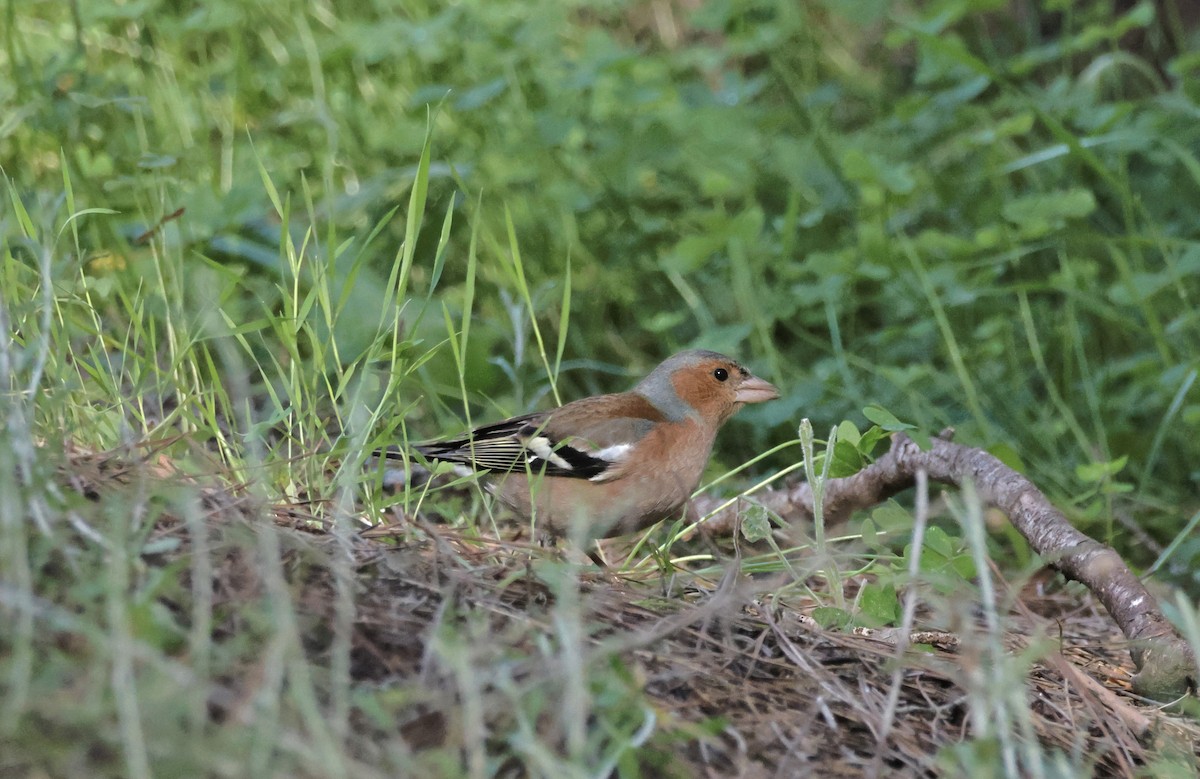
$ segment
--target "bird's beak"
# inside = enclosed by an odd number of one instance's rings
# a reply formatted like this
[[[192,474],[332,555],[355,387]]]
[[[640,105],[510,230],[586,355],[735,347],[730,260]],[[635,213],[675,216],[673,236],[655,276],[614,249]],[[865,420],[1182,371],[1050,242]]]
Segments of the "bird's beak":
[[[755,376],[751,377],[740,384],[735,393],[735,403],[759,403],[779,398],[780,394],[777,388],[770,383]]]

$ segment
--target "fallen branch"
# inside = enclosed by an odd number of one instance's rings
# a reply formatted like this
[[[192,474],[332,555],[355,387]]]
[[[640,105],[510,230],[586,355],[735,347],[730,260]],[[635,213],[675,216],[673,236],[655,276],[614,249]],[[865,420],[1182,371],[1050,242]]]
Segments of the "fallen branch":
[[[924,470],[933,481],[959,486],[970,480],[983,500],[1005,512],[1012,523],[1039,555],[1066,577],[1080,582],[1094,593],[1131,643],[1131,656],[1139,672],[1132,678],[1136,692],[1161,700],[1177,697],[1197,687],[1197,667],[1194,652],[1164,617],[1154,597],[1113,549],[1075,529],[1033,483],[984,450],[954,444],[947,434],[933,440],[930,451],[922,451],[909,437],[898,433],[887,453],[855,475],[825,481],[824,514],[828,524],[848,518],[855,511],[876,505],[913,485],[918,471]],[[812,521],[812,493],[807,483],[780,490],[770,490],[755,495],[756,500],[788,521]],[[729,533],[736,526],[736,505],[717,514],[706,523],[710,533]],[[703,514],[717,505],[700,499],[696,508]]]

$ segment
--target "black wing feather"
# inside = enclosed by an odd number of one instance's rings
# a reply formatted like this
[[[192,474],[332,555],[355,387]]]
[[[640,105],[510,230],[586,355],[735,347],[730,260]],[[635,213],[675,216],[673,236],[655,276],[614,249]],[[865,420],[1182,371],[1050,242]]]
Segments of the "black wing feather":
[[[547,420],[539,413],[507,420],[478,428],[467,436],[415,446],[415,450],[428,459],[460,463],[476,469],[497,472],[540,473],[544,475],[590,479],[605,472],[614,463],[590,454],[563,441],[556,441],[541,428]],[[534,441],[544,444],[542,453],[535,451],[530,445]],[[555,455],[562,463],[554,461]]]

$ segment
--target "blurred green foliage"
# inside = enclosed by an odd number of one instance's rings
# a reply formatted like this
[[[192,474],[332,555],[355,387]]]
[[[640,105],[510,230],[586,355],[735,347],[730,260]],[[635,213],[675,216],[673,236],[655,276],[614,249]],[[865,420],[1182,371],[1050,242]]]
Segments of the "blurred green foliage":
[[[114,253],[124,271],[84,266],[73,275],[100,308],[144,280],[148,247],[133,240],[180,206],[187,212],[154,233],[152,245],[182,253],[180,287],[199,296],[218,268],[230,286],[212,301],[246,321],[280,309],[283,229],[338,276],[338,256],[358,258],[339,358],[350,363],[361,353],[404,232],[403,213],[430,117],[434,132],[426,223],[417,247],[409,294],[432,305],[406,305],[402,316],[415,349],[429,350],[446,340],[440,307],[463,316],[468,241],[477,230],[480,260],[466,379],[477,414],[515,412],[548,402],[543,364],[532,356],[528,314],[515,291],[504,212],[510,211],[539,323],[554,333],[568,258],[574,283],[562,396],[621,388],[669,352],[691,344],[735,352],[787,391],[784,400],[745,412],[719,449],[731,460],[791,435],[801,415],[830,426],[876,403],[930,431],[953,424],[961,440],[1014,451],[1036,479],[1102,536],[1116,511],[1168,541],[1194,506],[1199,473],[1200,368],[1200,62],[1187,3],[1010,3],[999,0],[714,0],[705,3],[567,2],[544,0],[244,3],[92,0],[86,3],[7,3],[0,90],[0,164],[43,231],[64,223],[63,164],[78,208],[113,209],[77,221],[80,253]],[[459,409],[456,369],[449,349],[440,348],[401,392],[406,403],[421,393],[445,395],[446,409]],[[434,434],[455,423],[448,412],[419,403],[412,411],[413,434]],[[1098,490],[1083,468],[1122,459],[1127,490]],[[440,280],[432,270],[441,218],[454,215]],[[282,222],[266,194],[264,174],[293,206]],[[13,242],[12,216],[4,215],[3,236]]]

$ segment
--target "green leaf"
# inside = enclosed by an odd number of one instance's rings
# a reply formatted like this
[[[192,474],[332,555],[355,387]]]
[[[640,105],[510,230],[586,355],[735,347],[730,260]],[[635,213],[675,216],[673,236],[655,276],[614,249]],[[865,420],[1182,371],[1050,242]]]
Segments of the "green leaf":
[[[860,535],[863,545],[869,549],[876,550],[880,547],[879,538],[879,532],[875,522],[870,518],[865,518],[862,523],[859,530]]]
[[[955,555],[956,551],[956,546],[954,542],[944,530],[936,526],[931,526],[926,530],[924,542],[925,549],[933,551],[948,559]]]
[[[913,525],[913,518],[909,511],[896,502],[890,500],[872,511],[870,516],[880,528],[888,531],[908,528]]]
[[[877,425],[871,425],[873,426],[863,433],[857,444],[858,450],[864,457],[868,457],[879,442],[887,436],[886,432]]]
[[[1127,482],[1119,481],[1114,480],[1105,484],[1101,489],[1101,494],[1126,494],[1134,490],[1134,485]]]
[[[850,612],[839,608],[827,606],[821,606],[814,609],[810,616],[823,628],[831,630],[841,630],[853,624],[853,618]]]
[[[906,432],[909,436],[917,445],[922,451],[929,451],[932,446],[931,436],[925,432],[914,428]]]
[[[1082,218],[1091,214],[1096,208],[1096,199],[1090,190],[1079,188],[1073,188],[1066,190],[1038,193],[1010,199],[1000,208],[1003,217],[1019,228],[1022,234],[1029,236],[1040,236],[1062,227],[1069,220]]]
[[[1025,466],[1019,454],[1015,448],[1009,444],[1003,442],[990,446],[986,450],[1006,465],[1019,473],[1024,474],[1026,471]]]
[[[743,512],[741,526],[742,536],[750,543],[756,543],[769,537],[771,533],[771,525],[768,512],[764,506],[757,504],[753,504]]]
[[[664,269],[682,274],[693,273],[710,261],[713,256],[724,248],[726,240],[725,234],[708,232],[700,234],[685,236],[678,241],[670,252],[662,258],[661,264]]]
[[[461,111],[473,110],[484,105],[505,91],[509,84],[509,79],[504,75],[470,88],[462,93],[454,102],[455,108]]]
[[[921,551],[920,570],[931,575],[931,579],[939,590],[952,593],[956,586],[955,582],[972,580],[977,573],[971,555],[964,550],[961,539],[951,536],[940,527],[932,526],[926,532],[923,547]],[[902,564],[904,568],[908,567],[913,551],[911,544],[905,547]],[[949,575],[951,580],[944,579]]]
[[[1114,460],[1105,462],[1095,462],[1076,466],[1076,475],[1079,480],[1088,483],[1097,483],[1105,481],[1123,470],[1128,461],[1128,455],[1124,455]]]
[[[976,567],[973,558],[968,553],[961,553],[951,557],[948,561],[949,567],[960,577],[965,581],[971,581],[976,577],[977,573]]]
[[[835,443],[832,461],[830,467],[830,476],[834,478],[841,478],[853,475],[861,470],[866,462],[857,448],[849,442],[838,439]]]
[[[890,432],[905,431],[916,429],[913,425],[901,422],[896,416],[886,409],[876,404],[872,404],[863,409],[864,416],[870,421],[877,425],[885,431]]]
[[[894,584],[869,583],[863,586],[859,594],[858,603],[860,612],[859,621],[869,627],[875,627],[894,624],[898,621],[900,614],[899,602]]]
[[[855,424],[849,420],[843,420],[837,427],[837,439],[838,443],[845,442],[856,446],[861,438],[861,434]]]
[[[895,415],[881,406],[872,404],[863,409],[863,413],[868,419],[883,430],[877,436],[871,438],[871,447],[883,436],[884,432],[906,432],[922,451],[928,451],[932,445],[931,438],[928,433],[921,431],[914,425],[900,421]]]

